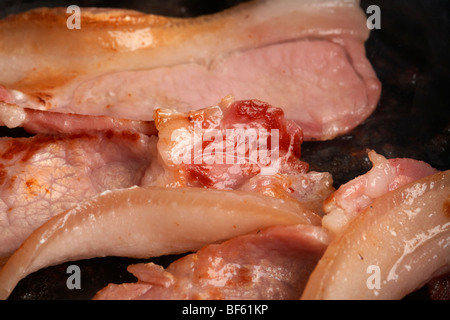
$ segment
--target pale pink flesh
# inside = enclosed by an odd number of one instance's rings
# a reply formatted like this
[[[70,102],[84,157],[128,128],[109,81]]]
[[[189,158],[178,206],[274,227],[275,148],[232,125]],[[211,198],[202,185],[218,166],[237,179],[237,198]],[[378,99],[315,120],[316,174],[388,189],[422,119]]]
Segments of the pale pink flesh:
[[[138,282],[119,285],[111,284],[97,293],[94,299],[101,300],[127,300],[131,299],[142,300],[195,299],[214,300],[251,299],[255,300],[296,299],[300,297],[309,276],[328,245],[328,234],[321,228],[316,226],[296,225],[269,228],[256,233],[236,237],[221,244],[209,245],[190,255],[184,257],[174,262],[165,270],[161,267],[154,264],[141,264],[129,266],[128,270],[138,278]]]
[[[207,67],[192,63],[143,71],[130,71],[110,74],[95,78],[80,85],[74,93],[71,104],[79,106],[85,110],[97,110],[99,106],[110,105],[124,110],[123,118],[134,118],[134,114],[127,114],[128,110],[144,109],[150,114],[158,107],[186,111],[212,105],[221,97],[231,94],[238,100],[251,99],[256,98],[283,109],[288,119],[296,121],[303,129],[307,140],[314,138],[331,138],[342,132],[347,132],[371,114],[375,105],[369,101],[365,80],[356,72],[343,46],[327,41],[312,41],[308,40],[279,44],[234,54],[224,60]],[[104,93],[110,91],[115,93],[112,98]]]
[[[10,128],[21,126],[30,134],[78,134],[82,132],[94,132],[121,131],[141,133],[147,135],[156,135],[157,132],[153,121],[126,120],[114,118],[106,116],[99,116],[72,114],[54,112],[50,112],[20,107],[3,103],[0,103],[0,125],[6,126]]]
[[[144,258],[195,251],[206,245],[272,226],[297,224],[320,225],[320,217],[305,208],[295,200],[283,200],[245,192],[182,188],[134,188],[105,192],[78,206],[51,219],[30,235],[0,271],[0,298],[7,298],[20,279],[41,268],[66,261],[105,256],[120,256]]]
[[[405,158],[387,159],[373,151],[369,151],[369,158],[373,165],[373,167],[369,172],[354,179],[343,185],[324,202],[324,207],[325,215],[323,221],[323,225],[333,234],[337,234],[343,231],[354,218],[362,211],[371,205],[372,202],[377,198],[404,185],[424,177],[437,173],[437,170],[433,168],[428,164],[424,162]]]
[[[137,133],[99,133],[57,136],[38,135],[30,138],[0,138],[0,257],[11,254],[37,228],[52,217],[104,191],[129,187],[139,184],[151,160],[149,153],[150,139],[146,136]]]
[[[388,300],[401,298],[421,287],[434,277],[450,272],[450,171],[445,171],[419,180],[401,187],[378,198],[352,221],[345,231],[333,239],[311,276],[302,298],[307,299],[383,299]]]
[[[365,54],[364,43],[369,34],[365,16],[357,1],[270,0],[266,1],[254,1],[222,13],[193,19],[176,19],[153,16],[125,10],[82,10],[83,30],[77,33],[65,28],[66,12],[60,9],[40,10],[12,17],[0,22],[0,38],[6,46],[0,48],[0,65],[4,71],[0,77],[0,100],[25,108],[33,108],[58,112],[108,116],[121,119],[150,121],[156,108],[171,108],[182,111],[207,107],[230,93],[238,99],[260,99],[284,110],[288,119],[294,120],[304,128],[306,139],[329,139],[352,129],[371,114],[379,99],[381,86]]]

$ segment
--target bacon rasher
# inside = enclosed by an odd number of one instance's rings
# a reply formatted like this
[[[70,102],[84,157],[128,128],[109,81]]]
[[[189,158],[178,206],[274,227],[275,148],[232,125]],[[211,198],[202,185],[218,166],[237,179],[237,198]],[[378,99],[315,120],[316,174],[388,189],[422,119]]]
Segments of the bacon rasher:
[[[329,139],[349,131],[367,118],[376,107],[382,86],[365,54],[364,42],[368,39],[369,31],[366,25],[366,17],[357,0],[259,0],[243,4],[220,13],[193,18],[171,18],[146,14],[128,10],[81,8],[81,30],[70,30],[66,24],[68,17],[65,8],[38,9],[8,17],[0,22],[0,102],[21,107],[54,112],[113,117],[118,119],[152,121],[154,111],[159,108],[169,108],[182,112],[209,107],[226,95],[232,94],[239,100],[258,99],[283,109],[288,119],[296,121],[303,128],[306,141]],[[21,122],[14,122],[0,115],[0,121],[20,126]]]

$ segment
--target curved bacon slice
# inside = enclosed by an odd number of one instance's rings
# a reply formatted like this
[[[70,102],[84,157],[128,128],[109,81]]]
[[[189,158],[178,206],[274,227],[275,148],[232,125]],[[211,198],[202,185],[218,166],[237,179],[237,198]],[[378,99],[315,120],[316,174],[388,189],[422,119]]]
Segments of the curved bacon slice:
[[[155,108],[173,108],[183,112],[212,105],[222,97],[232,93],[238,100],[258,99],[284,109],[288,119],[294,120],[303,127],[306,139],[329,139],[352,129],[371,114],[380,98],[381,85],[365,55],[364,42],[369,36],[365,15],[357,0],[260,0],[247,3],[218,14],[187,19],[162,17],[126,10],[81,8],[81,31],[68,29],[66,23],[68,17],[65,8],[39,9],[8,17],[0,22],[0,101],[26,108],[97,116],[103,115],[121,119],[151,121]]]
[[[197,299],[212,300],[251,299],[255,300],[280,299],[296,299],[300,297],[309,276],[328,245],[328,235],[321,227],[305,225],[275,226],[258,232],[237,237],[220,244],[209,245],[201,249],[197,253],[186,256],[172,263],[166,270],[155,264],[140,264],[128,266],[128,270],[138,278],[138,282],[119,285],[111,284],[97,293],[94,299],[101,300],[161,300]]]
[[[302,297],[304,299],[400,299],[422,286],[430,279],[450,271],[450,171],[446,171],[419,180],[379,197],[364,211],[359,214],[342,234],[333,239],[311,276]]]
[[[151,136],[158,134],[153,121],[144,121],[120,119],[104,116],[93,116],[73,114],[68,114],[56,112],[49,112],[27,108],[23,108],[13,105],[0,102],[0,124],[12,128],[19,126],[23,127],[28,133],[43,134],[77,134],[85,132],[95,132],[116,131],[135,132]]]
[[[321,225],[321,218],[303,207],[300,203],[294,200],[289,201],[244,192],[183,188],[135,188],[107,192],[97,197],[51,219],[33,233],[12,256],[0,271],[0,298],[6,298],[14,288],[18,281],[30,273],[44,267],[70,260],[76,260],[101,256],[121,256],[143,258],[194,251],[208,244],[276,225],[308,224]]]
[[[325,215],[323,221],[323,226],[333,234],[337,234],[343,231],[351,221],[362,211],[371,205],[374,199],[381,196],[402,186],[424,177],[437,173],[438,171],[425,162],[406,158],[387,159],[373,150],[368,153],[369,158],[373,165],[372,169],[367,173],[356,178],[343,185],[329,197],[324,202],[324,206]]]

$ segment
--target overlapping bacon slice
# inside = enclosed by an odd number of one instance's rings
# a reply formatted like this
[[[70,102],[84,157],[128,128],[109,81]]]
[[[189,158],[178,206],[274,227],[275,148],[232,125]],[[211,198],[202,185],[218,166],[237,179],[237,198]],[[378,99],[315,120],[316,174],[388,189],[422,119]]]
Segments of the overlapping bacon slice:
[[[67,16],[65,8],[39,9],[8,17],[0,22],[0,101],[7,105],[61,113],[101,116],[138,121],[153,121],[153,112],[160,107],[184,112],[214,105],[221,97],[231,94],[239,100],[258,99],[283,109],[288,119],[294,120],[303,127],[306,140],[329,139],[350,130],[366,119],[373,111],[379,99],[381,86],[365,54],[364,43],[369,35],[365,16],[357,0],[271,0],[249,2],[217,14],[187,19],[161,17],[128,10],[81,8],[81,30],[69,30],[66,24]],[[23,125],[20,118],[9,119],[12,113],[0,114],[0,123],[15,126]]]
[[[369,35],[364,15],[357,0],[271,0],[253,1],[213,16],[188,19],[165,18],[126,10],[82,9],[83,32],[68,31],[64,9],[39,9],[0,20],[0,124],[10,127],[21,126],[38,136],[25,139],[1,138],[0,182],[1,255],[8,254],[30,235],[0,271],[0,297],[6,298],[21,278],[44,266],[75,259],[111,255],[146,257],[200,250],[163,269],[152,264],[129,267],[140,281],[129,286],[110,286],[98,294],[97,298],[298,298],[302,293],[308,276],[319,259],[301,298],[308,299],[344,299],[401,298],[431,278],[450,270],[449,171],[438,173],[426,164],[408,159],[387,160],[372,152],[369,157],[375,166],[369,173],[343,186],[325,202],[323,222],[321,205],[333,190],[329,173],[308,172],[308,165],[299,160],[301,141],[330,139],[355,127],[370,115],[377,103],[382,87],[365,55],[364,42]],[[264,137],[267,155],[277,154],[276,161],[262,165],[260,154],[228,152],[226,141],[213,134],[199,145],[182,140],[194,132],[198,122],[203,130],[221,134],[237,129],[279,130],[279,145],[273,147],[271,138]],[[197,161],[195,151],[181,161],[177,156],[193,150],[208,151],[214,162]],[[236,160],[242,155],[251,162],[217,163],[218,158]],[[204,109],[230,93],[239,101],[226,99],[216,106]],[[321,260],[328,241],[328,230],[334,235]],[[200,294],[187,290],[186,282]],[[158,132],[159,140],[147,137]]]
[[[97,294],[97,299],[189,299],[196,298],[213,299],[254,298],[258,299],[277,298],[284,294],[283,298],[324,299],[401,299],[433,278],[446,273],[450,270],[450,219],[449,215],[450,193],[450,172],[438,172],[425,163],[411,159],[386,159],[372,151],[369,155],[375,167],[368,173],[351,181],[333,194],[329,199],[335,198],[347,204],[346,209],[352,207],[351,216],[338,232],[334,233],[325,253],[316,252],[319,261],[305,261],[303,254],[290,252],[292,264],[281,262],[286,242],[301,245],[302,241],[292,238],[292,230],[315,230],[328,238],[326,229],[315,227],[280,227],[275,229],[284,232],[283,244],[273,242],[281,252],[272,252],[263,239],[270,231],[256,241],[256,235],[241,236],[218,246],[209,246],[202,249],[196,254],[180,259],[165,270],[153,264],[132,266],[128,269],[139,278],[136,283],[120,285],[110,285]],[[269,277],[269,273],[265,273],[266,263],[277,270],[283,270],[282,275],[264,283],[266,295],[261,287],[261,278]],[[232,280],[238,278],[243,267],[250,272],[246,282],[237,287]],[[309,277],[304,293],[299,295],[305,285],[295,274]],[[356,201],[359,197],[367,197],[366,201]],[[235,249],[233,245],[239,246],[245,253]],[[284,287],[285,281],[290,282],[291,287]],[[263,259],[258,254],[261,250],[265,253]],[[285,273],[291,266],[295,272]],[[263,270],[260,278],[255,270]],[[314,268],[305,271],[304,266]]]
[[[324,210],[326,214],[323,220],[323,226],[328,229],[331,233],[336,235],[344,231],[346,227],[358,214],[371,205],[374,200],[379,197],[404,185],[436,173],[438,171],[425,162],[406,158],[387,159],[373,151],[368,152],[368,156],[373,165],[372,169],[368,172],[354,179],[343,185],[324,202]]]
[[[405,158],[387,159],[373,151],[369,151],[369,157],[374,167],[368,172],[343,185],[324,202],[325,214],[322,221],[323,227],[328,230],[332,239],[328,247],[311,276],[302,298],[307,299],[400,299],[420,288],[433,278],[447,273],[450,269],[450,218],[449,214],[450,188],[450,171],[439,172],[424,162]]]
[[[137,187],[109,192],[101,195],[53,218],[34,232],[12,256],[0,271],[0,298],[6,298],[20,279],[32,272],[41,268],[66,261],[103,256],[121,256],[143,258],[194,251],[205,245],[272,226],[281,225],[307,224],[320,225],[320,217],[303,207],[298,201],[280,199],[246,192],[188,188],[144,188]]]
[[[0,102],[0,124],[12,128],[19,126],[23,127],[29,134],[77,134],[95,131],[95,132],[118,131],[134,132],[146,135],[156,135],[157,132],[153,121],[146,121],[119,119],[107,116],[99,116],[59,113],[60,112],[50,112],[20,107]]]
[[[111,284],[97,293],[94,298],[99,300],[136,299],[159,300],[176,299],[207,299],[211,300],[224,299],[230,300],[241,299],[265,300],[270,299],[299,299],[310,274],[328,245],[328,235],[321,227],[308,225],[294,225],[273,227],[254,233],[236,237],[221,244],[213,244],[200,249],[197,253],[186,256],[172,263],[166,270],[155,264],[141,264],[129,266],[128,270],[138,278],[138,282],[118,285]]]
[[[302,139],[330,139],[353,128],[370,115],[380,96],[380,84],[365,55],[364,43],[369,33],[358,1],[317,1],[272,0],[251,2],[212,16],[189,19],[165,18],[127,10],[97,9],[82,8],[82,32],[74,32],[66,28],[67,16],[64,9],[40,9],[9,17],[0,22],[0,123],[9,127],[21,126],[38,136],[25,141],[37,141],[48,134],[46,148],[33,149],[26,161],[9,158],[1,187],[15,186],[19,200],[33,186],[32,197],[20,208],[27,208],[20,215],[9,205],[10,197],[5,193],[2,221],[6,235],[14,223],[30,232],[40,224],[45,224],[33,233],[2,270],[3,294],[7,295],[18,279],[27,273],[46,264],[82,256],[92,248],[88,244],[80,253],[55,250],[41,255],[41,249],[61,246],[66,233],[96,243],[96,237],[81,237],[94,218],[103,216],[120,234],[118,240],[123,241],[131,232],[117,226],[116,210],[107,206],[118,195],[117,210],[127,213],[136,207],[135,226],[142,226],[142,219],[154,219],[153,214],[167,211],[167,205],[149,212],[141,197],[132,198],[149,185],[153,192],[157,186],[186,188],[192,186],[213,189],[230,189],[224,194],[262,194],[267,210],[275,210],[265,226],[281,223],[285,206],[296,207],[294,216],[309,216],[308,223],[317,223],[318,216],[309,210],[320,211],[320,203],[332,190],[330,174],[309,173],[307,165],[298,160]],[[268,166],[262,166],[257,155],[256,162],[220,165],[179,163],[173,166],[166,152],[173,146],[164,135],[174,131],[163,127],[168,123],[173,126],[173,112],[166,120],[162,110],[153,118],[155,109],[174,109],[183,113],[213,105],[219,98],[231,94],[240,100],[258,98],[260,102],[234,104],[219,122],[218,130],[237,129],[236,124],[252,129],[280,129],[281,145],[265,150],[280,156]],[[106,185],[102,179],[123,181],[120,170],[104,173],[99,182],[104,188],[96,188],[96,163],[87,152],[80,151],[75,158],[76,173],[70,174],[75,147],[69,136],[85,134],[101,140],[111,134],[138,137],[154,134],[153,120],[157,121],[160,136],[157,150],[147,141],[137,150],[148,150],[137,167],[133,161],[122,166],[120,160],[136,154],[116,142],[107,145],[107,155],[126,172],[132,167],[130,174],[138,188],[124,189],[125,185]],[[44,223],[51,216],[74,205],[75,198],[59,193],[60,179],[80,193],[80,187],[90,184],[94,186],[75,199],[87,204],[67,210]],[[32,169],[45,160],[52,184],[49,189],[40,171]],[[251,203],[242,204],[239,225],[246,225]],[[52,208],[49,215],[31,215],[34,204],[38,210]],[[189,207],[181,195],[180,207],[206,209],[198,202]],[[25,174],[32,170],[36,176],[33,185]],[[39,258],[30,262],[27,257],[34,249]],[[106,164],[110,161],[101,151],[96,153]],[[204,151],[215,144],[215,140],[200,147]],[[281,111],[268,105],[282,108],[287,119],[297,122],[286,122]],[[207,114],[216,108],[189,114],[196,115]],[[8,247],[9,251],[21,243],[17,240]],[[203,195],[204,189],[195,189],[195,196]],[[95,214],[88,209],[99,203]],[[206,236],[201,243],[216,241]],[[265,220],[259,217],[254,229]],[[232,224],[243,233],[249,230]],[[147,166],[143,179],[141,174],[146,162]],[[307,223],[297,218],[292,223]],[[65,205],[53,205],[61,200]],[[49,236],[40,239],[41,232]],[[34,220],[32,225],[22,222]],[[89,183],[76,183],[84,179]]]
[[[77,145],[85,140],[71,136],[46,136],[49,141],[40,148],[38,144],[31,144],[26,160],[22,154],[16,156],[8,171],[17,170],[18,181],[25,182],[20,165],[34,165],[33,172],[38,179],[34,187],[43,193],[47,171],[61,178],[72,187],[71,192],[80,192],[84,198],[74,199],[81,202],[78,206],[68,194],[61,194],[61,199],[69,209],[64,211],[47,221],[40,219],[35,222],[43,224],[30,235],[0,271],[1,297],[7,297],[18,281],[29,273],[46,266],[69,260],[101,256],[115,255],[139,258],[194,251],[206,245],[273,226],[302,224],[320,226],[321,218],[314,211],[333,190],[331,176],[308,171],[308,166],[299,159],[302,133],[300,128],[293,122],[286,121],[281,110],[256,100],[244,101],[233,101],[226,99],[216,106],[187,114],[173,113],[158,118],[157,127],[161,135],[158,139],[124,131],[106,133],[105,141],[97,145],[98,140],[88,135],[85,147],[93,152],[77,152]],[[201,119],[200,126],[208,128],[205,124],[216,125],[217,134],[238,128],[278,130],[277,141],[269,142],[270,138],[264,134],[262,146],[266,146],[265,155],[276,151],[278,157],[274,159],[279,165],[271,175],[262,175],[265,164],[249,162],[249,146],[245,141],[242,155],[245,161],[241,163],[235,162],[236,149],[231,147],[229,157],[233,159],[233,164],[208,163],[175,163],[171,153],[180,142],[190,152],[195,146],[177,139],[171,140],[176,129],[191,130],[194,118]],[[63,174],[72,163],[79,165],[87,180],[93,183],[123,178],[120,172],[94,161],[107,159],[106,155],[118,160],[132,156],[137,152],[142,153],[134,187],[128,188],[120,185],[115,188],[94,189],[89,193],[82,193],[81,173]],[[66,156],[68,163],[61,163],[61,167],[51,168],[44,167],[46,175],[41,176],[40,160],[52,165],[52,159],[63,161]],[[46,207],[53,204],[54,197],[37,194],[37,198],[47,200]],[[143,138],[142,145],[137,145],[122,139]],[[199,147],[204,152],[212,142],[202,140]],[[43,139],[42,135],[23,139],[23,143]],[[38,219],[31,210],[23,214],[28,219]],[[204,178],[193,175],[190,171],[203,171]],[[10,139],[11,146],[20,143],[21,139]],[[63,152],[52,157],[48,150]],[[33,201],[24,204],[23,208],[32,208]],[[122,170],[127,169],[134,162],[126,162]],[[56,192],[59,184],[55,183],[50,195]],[[22,194],[27,190],[17,189],[15,194]],[[27,226],[28,233],[34,230],[31,226]],[[121,165],[120,161],[113,161],[113,165]],[[116,136],[118,140],[105,143]],[[5,225],[5,233],[12,229]],[[103,174],[94,174],[101,169]],[[7,151],[6,156],[14,153]],[[132,152],[128,149],[137,147]]]
[[[376,198],[369,207],[356,216],[343,232],[334,237],[310,278],[303,295],[302,299],[400,299],[427,283],[431,278],[450,272],[450,171],[444,171],[412,182]]]
[[[169,175],[171,179],[175,177],[186,184],[168,188],[167,179],[160,180],[162,171],[147,169],[146,176],[153,174],[154,181],[163,181],[164,188],[152,187],[140,187],[103,194],[89,202],[54,218],[31,235],[0,272],[0,280],[5,298],[20,278],[33,271],[46,265],[72,259],[103,255],[121,255],[141,257],[190,251],[200,249],[198,255],[221,260],[228,250],[215,252],[215,247],[203,247],[210,243],[244,235],[254,230],[267,228],[276,225],[294,225],[298,227],[279,227],[287,233],[282,241],[302,246],[301,241],[286,230],[312,230],[326,236],[325,229],[320,228],[321,218],[309,210],[325,200],[331,191],[329,176],[317,173],[287,171],[276,175],[266,176],[252,170],[245,183],[236,185],[240,191],[226,191],[213,188],[190,189],[191,182],[198,188],[198,179],[189,179],[191,175]],[[306,299],[343,299],[400,298],[422,285],[430,278],[448,271],[449,227],[448,207],[449,201],[449,172],[439,173],[424,163],[409,159],[385,159],[371,151],[370,156],[375,166],[368,174],[346,184],[329,199],[344,200],[343,195],[368,197],[370,201],[361,208],[360,201],[349,201],[357,213],[334,237],[312,274],[302,297]],[[213,284],[222,276],[231,281],[235,273],[217,273],[201,284],[190,277],[209,265],[199,261],[198,270],[188,262],[194,255],[177,262],[166,271],[154,265],[131,267],[140,280],[129,292],[121,287],[112,286],[99,294],[100,298],[120,297],[155,298],[154,294],[170,297],[191,297],[192,292],[180,289],[182,283],[190,282],[203,292],[203,297],[212,298],[212,292],[219,292],[223,298],[238,297],[244,293],[236,287],[224,286],[217,290]],[[305,280],[315,262],[300,254],[297,267],[310,266],[294,276],[286,270],[293,266],[284,263],[284,258],[274,253],[268,262],[256,259],[250,264],[252,270],[259,270],[267,263],[273,263],[288,273],[276,281],[268,282],[266,288],[272,288],[278,293],[270,298],[291,297],[303,290]],[[167,128],[190,128],[189,116],[177,113],[163,119]],[[256,101],[244,102],[248,113],[258,110],[263,115],[271,108]],[[210,114],[218,108],[225,114],[240,101],[189,114],[192,116]],[[254,290],[249,293],[261,298],[262,289],[254,277],[248,283]],[[374,288],[368,270],[380,270],[379,281]],[[252,246],[252,235],[234,240],[243,246],[246,241]],[[189,277],[179,274],[187,266],[191,266]],[[263,240],[260,248],[254,247],[251,251],[265,250],[267,242]],[[286,281],[294,283],[295,290],[285,289]],[[112,237],[104,237],[105,230],[113,230]],[[323,251],[313,251],[317,261]],[[307,195],[310,190],[319,191],[315,196]],[[162,161],[158,165],[159,170],[168,165]],[[296,145],[293,139],[285,151]],[[232,265],[240,265],[245,259],[240,262],[228,261]],[[181,173],[185,168],[182,162],[178,168]],[[299,159],[292,162],[298,170]],[[314,203],[298,202],[303,198]],[[213,117],[220,123],[225,118]],[[313,249],[316,239],[309,243]],[[174,227],[179,232],[171,233]],[[217,227],[212,231],[211,223]],[[209,117],[202,117],[208,123]],[[343,192],[347,188],[353,192]],[[291,153],[281,152],[285,156]]]

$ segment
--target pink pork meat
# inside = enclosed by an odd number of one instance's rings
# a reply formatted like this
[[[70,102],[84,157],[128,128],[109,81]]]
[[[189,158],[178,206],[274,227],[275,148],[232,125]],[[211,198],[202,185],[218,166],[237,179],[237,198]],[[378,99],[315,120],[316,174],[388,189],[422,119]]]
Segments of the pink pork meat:
[[[380,97],[381,85],[365,53],[364,43],[369,35],[365,16],[357,0],[255,0],[220,13],[188,19],[161,17],[128,10],[81,8],[82,31],[70,30],[66,24],[67,16],[65,8],[39,9],[8,17],[0,22],[0,102],[21,107],[55,112],[112,117],[119,119],[152,121],[154,111],[159,108],[168,108],[183,112],[210,106],[229,93],[239,100],[258,99],[283,109],[288,119],[296,121],[303,129],[306,140],[320,140],[329,139],[349,131],[366,119],[374,111]],[[0,122],[11,123],[6,114]],[[16,126],[21,126],[20,120],[12,123]]]

